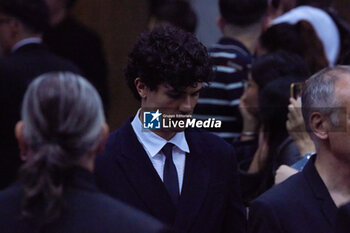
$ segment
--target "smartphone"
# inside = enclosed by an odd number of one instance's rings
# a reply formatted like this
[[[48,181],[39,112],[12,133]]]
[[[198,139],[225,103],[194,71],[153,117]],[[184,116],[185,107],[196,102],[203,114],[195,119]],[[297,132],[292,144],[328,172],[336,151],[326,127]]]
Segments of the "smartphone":
[[[294,98],[295,99],[296,99],[301,96],[302,91],[305,85],[305,83],[303,82],[294,82],[296,83],[291,83],[290,88],[290,97]]]

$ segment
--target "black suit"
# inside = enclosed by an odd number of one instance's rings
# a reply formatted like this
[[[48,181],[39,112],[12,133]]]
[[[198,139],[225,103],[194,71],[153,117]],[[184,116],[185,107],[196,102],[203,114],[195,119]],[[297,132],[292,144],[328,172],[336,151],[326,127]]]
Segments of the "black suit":
[[[96,168],[96,176],[98,185],[104,192],[152,215],[181,233],[230,233],[236,233],[245,232],[246,223],[245,212],[241,199],[235,154],[231,146],[219,138],[209,133],[186,130],[185,135],[189,146],[190,152],[186,157],[183,186],[179,203],[177,207],[172,204],[170,197],[162,181],[158,175],[145,151],[135,135],[130,122],[126,122],[121,128],[110,135],[104,152],[97,157]]]
[[[340,206],[337,216],[336,229],[336,233],[349,233],[350,231],[350,203],[349,203],[345,205],[341,207]]]
[[[71,71],[79,74],[79,70],[74,65],[67,61],[53,55],[41,44],[28,44],[21,47],[7,57],[0,58],[0,123],[0,181],[0,189],[1,189],[9,185],[9,183],[13,181],[20,163],[18,148],[14,133],[14,128],[16,123],[20,118],[20,109],[23,96],[28,85],[34,78],[44,73],[54,71]]]
[[[108,110],[109,102],[109,96],[107,82],[107,64],[103,50],[103,44],[98,34],[93,31],[81,23],[71,16],[67,16],[63,21],[46,31],[43,36],[43,41],[53,53],[74,63],[81,71],[83,76],[87,78],[96,88],[101,96],[106,111]]]
[[[93,181],[93,175],[89,172],[81,168],[77,168],[71,182],[67,185],[65,201],[67,206],[60,219],[48,225],[41,227],[39,222],[31,220],[25,220],[20,216],[21,210],[21,186],[18,184],[0,192],[0,228],[2,233],[30,233],[39,232],[38,229],[41,228],[41,233],[136,233],[151,233],[170,232],[160,222],[145,214],[107,196],[98,191]],[[42,218],[38,221],[42,222]]]
[[[337,208],[330,195],[326,187],[314,166],[315,156],[312,157],[301,172],[293,176],[282,183],[270,189],[254,201],[250,210],[248,226],[248,232],[253,233],[333,233],[336,219]]]

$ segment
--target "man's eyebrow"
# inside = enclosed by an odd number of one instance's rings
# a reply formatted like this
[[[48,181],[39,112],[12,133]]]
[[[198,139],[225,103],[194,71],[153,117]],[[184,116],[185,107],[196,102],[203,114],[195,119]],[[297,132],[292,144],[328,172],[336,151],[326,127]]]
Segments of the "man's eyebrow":
[[[187,93],[186,90],[173,89],[171,90],[166,91],[169,93],[176,94],[185,94]],[[195,94],[200,92],[204,90],[206,88],[202,86],[202,87],[195,91],[189,94]]]
[[[184,92],[186,91],[182,90],[173,89],[171,90],[166,91],[169,93],[179,94],[186,93]]]

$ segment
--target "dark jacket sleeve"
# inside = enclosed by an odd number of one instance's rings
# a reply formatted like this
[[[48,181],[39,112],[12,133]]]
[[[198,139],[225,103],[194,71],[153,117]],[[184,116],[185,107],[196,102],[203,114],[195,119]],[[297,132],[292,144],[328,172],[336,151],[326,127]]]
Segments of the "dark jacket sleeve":
[[[348,233],[350,228],[350,204],[348,204],[338,209],[337,218],[335,226],[336,226],[336,233]]]
[[[284,232],[281,225],[280,224],[279,220],[278,215],[269,204],[261,200],[257,200],[255,201],[254,201],[249,211],[248,229],[248,233],[282,233]]]
[[[228,208],[228,212],[226,215],[224,226],[224,230],[223,233],[231,233],[233,232],[238,233],[242,233],[246,232],[247,226],[247,216],[245,207],[244,207],[241,193],[240,186],[239,176],[237,168],[238,168],[236,156],[235,151],[231,148],[230,158],[231,166],[230,183],[230,191],[229,189],[230,194],[229,198],[230,198],[229,202],[230,208]]]

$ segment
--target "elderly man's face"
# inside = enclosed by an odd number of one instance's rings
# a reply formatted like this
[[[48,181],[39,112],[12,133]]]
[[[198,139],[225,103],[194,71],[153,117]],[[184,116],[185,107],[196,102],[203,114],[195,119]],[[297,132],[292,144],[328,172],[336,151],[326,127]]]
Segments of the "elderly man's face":
[[[329,144],[330,148],[329,148],[333,155],[337,156],[341,160],[345,160],[350,162],[350,74],[345,74],[336,82],[335,87],[334,93],[337,100],[340,104],[340,106],[329,106],[332,107],[341,107],[337,111],[337,117],[338,125],[332,127],[329,133]]]

